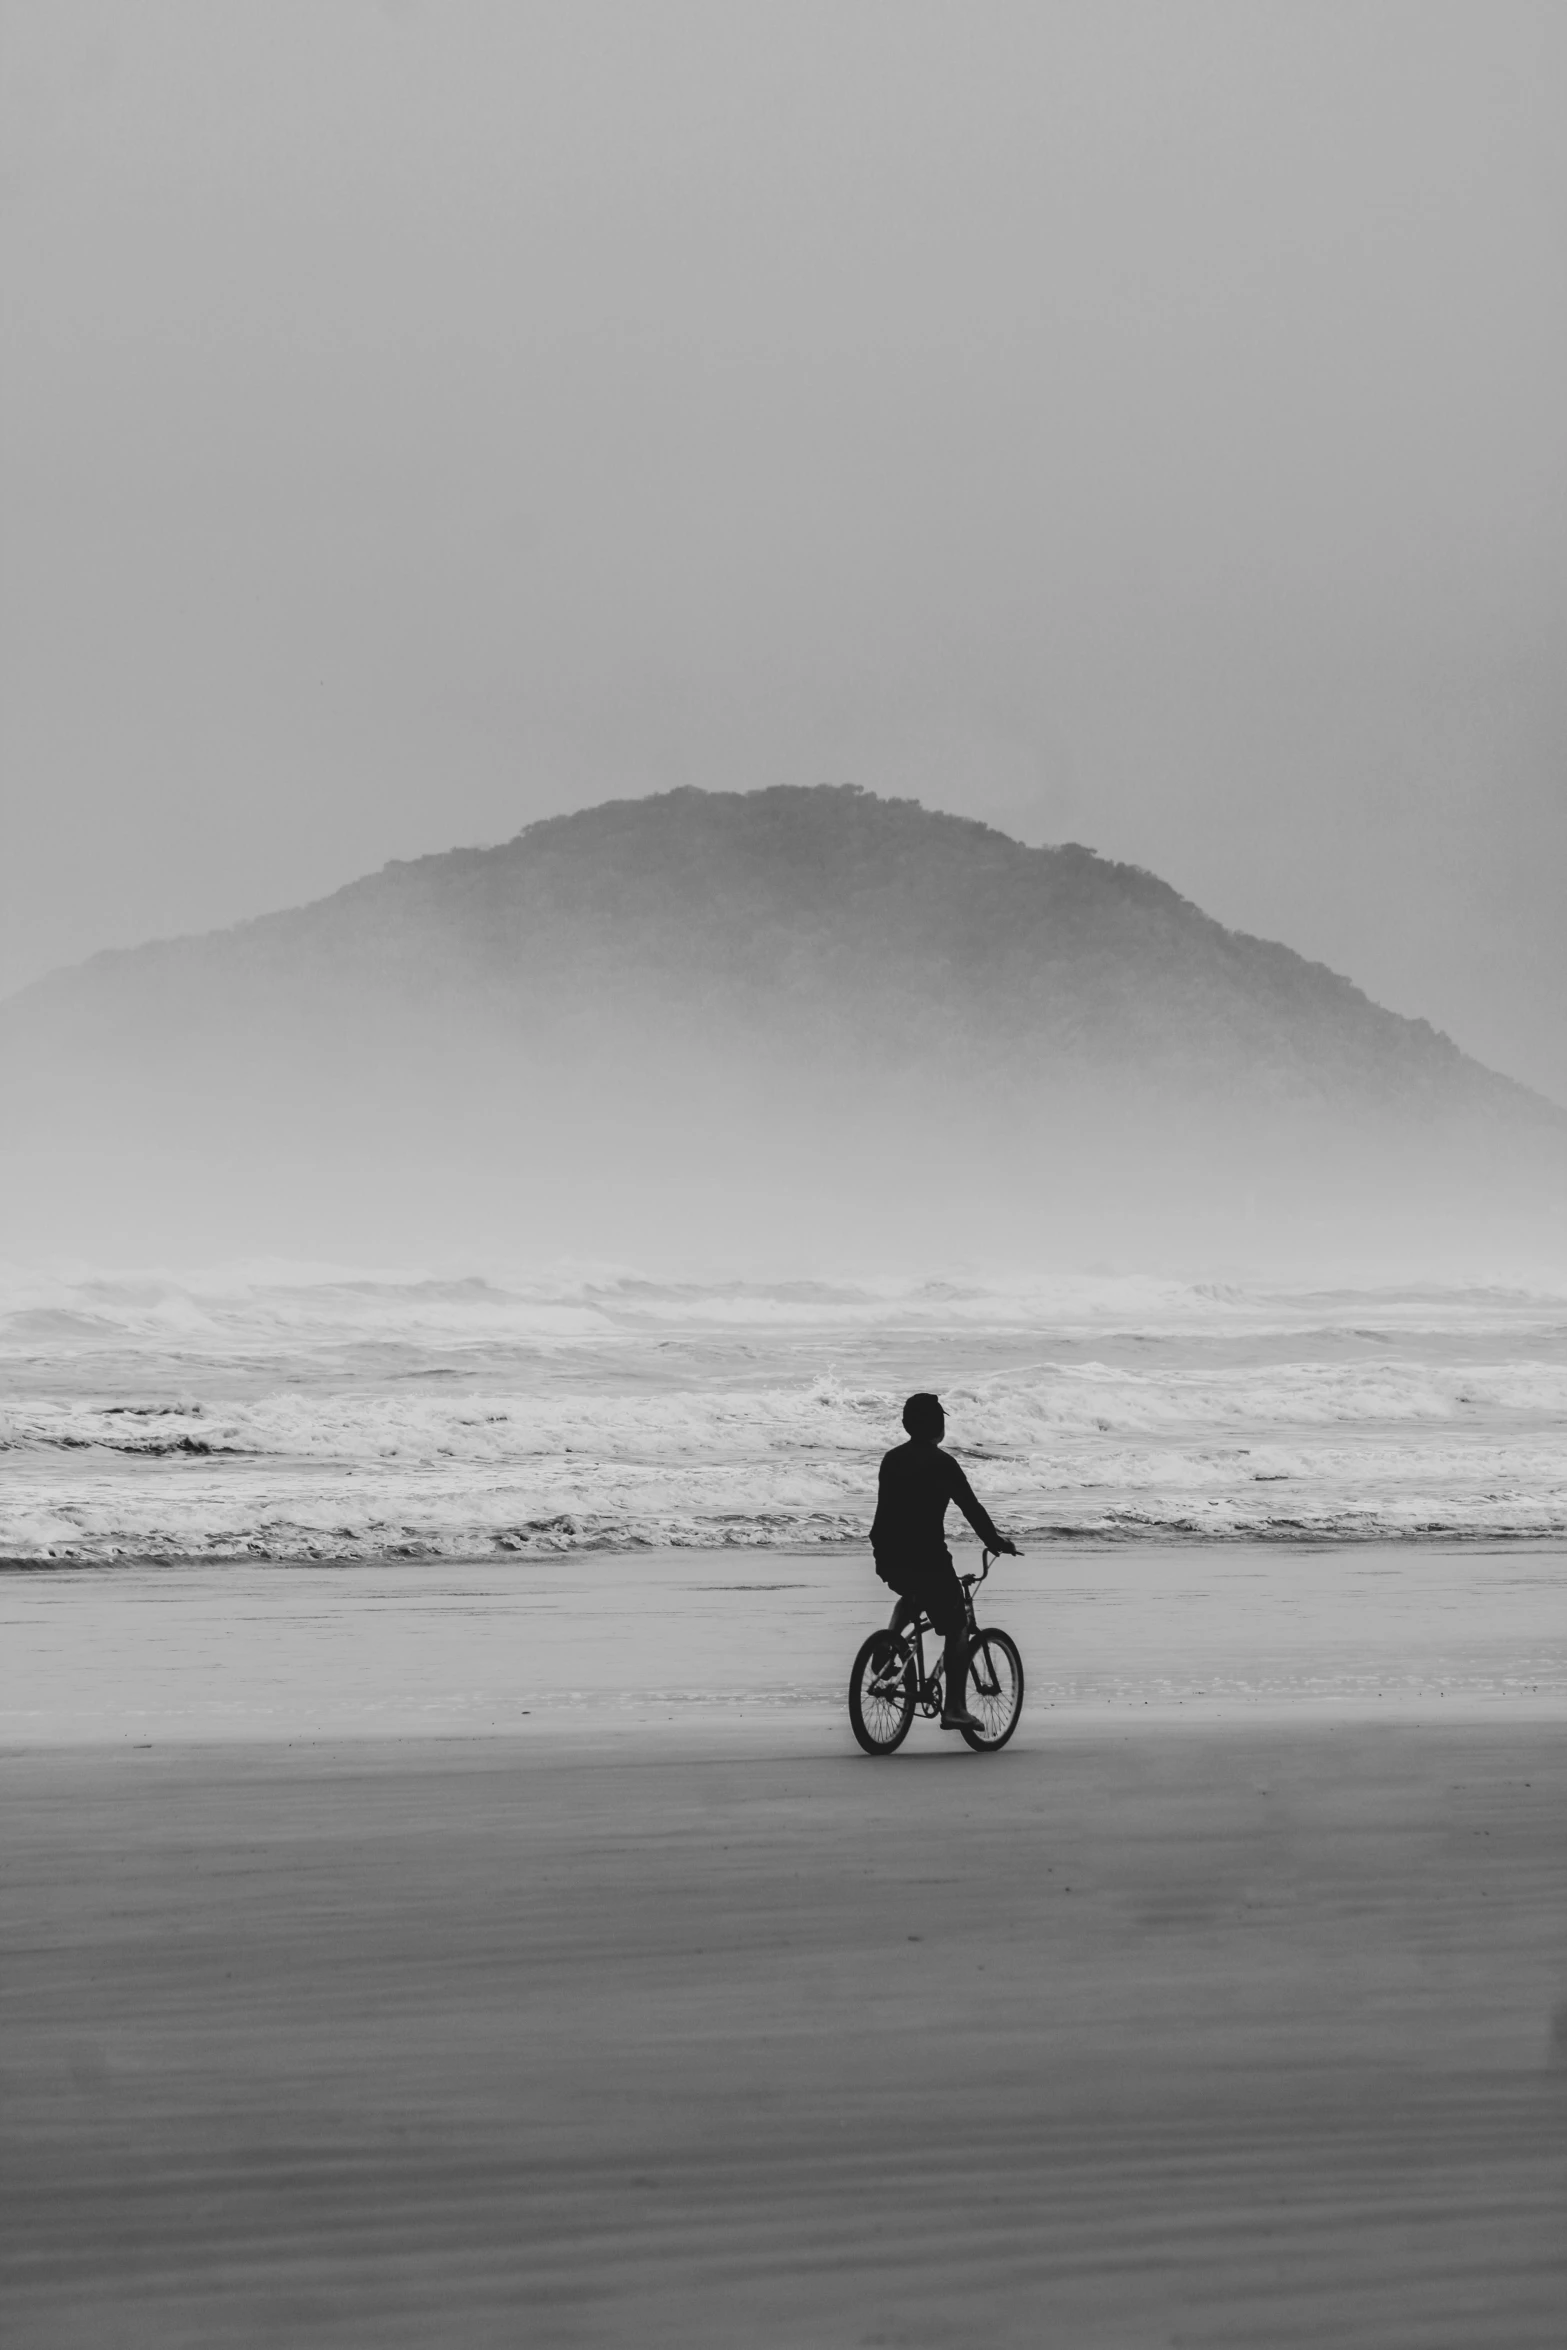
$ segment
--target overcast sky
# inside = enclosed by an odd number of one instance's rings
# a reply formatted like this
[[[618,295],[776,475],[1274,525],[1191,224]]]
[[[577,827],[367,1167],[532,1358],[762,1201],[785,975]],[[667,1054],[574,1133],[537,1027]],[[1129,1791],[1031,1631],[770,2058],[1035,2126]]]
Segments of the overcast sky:
[[[1567,1099],[1567,8],[1488,0],[997,3],[374,0],[11,0],[4,25],[5,547],[0,988],[92,950],[301,901],[391,857],[508,836],[541,813],[650,788],[853,780],[1150,865],[1224,920],[1283,939]]]

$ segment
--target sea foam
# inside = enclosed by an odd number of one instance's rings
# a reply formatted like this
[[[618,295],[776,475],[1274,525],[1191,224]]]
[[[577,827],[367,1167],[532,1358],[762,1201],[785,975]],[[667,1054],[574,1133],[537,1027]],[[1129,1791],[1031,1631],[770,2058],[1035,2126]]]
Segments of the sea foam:
[[[585,1547],[864,1544],[880,1452],[897,1439],[901,1397],[915,1385],[944,1393],[951,1442],[993,1513],[1027,1542],[1055,1535],[1315,1538],[1548,1535],[1567,1531],[1567,1298],[1557,1286],[1322,1291],[1109,1274],[1055,1278],[672,1283],[600,1267],[469,1277],[258,1263],[200,1272],[61,1270],[0,1274],[0,1556],[44,1561],[182,1555],[344,1557],[554,1552]]]

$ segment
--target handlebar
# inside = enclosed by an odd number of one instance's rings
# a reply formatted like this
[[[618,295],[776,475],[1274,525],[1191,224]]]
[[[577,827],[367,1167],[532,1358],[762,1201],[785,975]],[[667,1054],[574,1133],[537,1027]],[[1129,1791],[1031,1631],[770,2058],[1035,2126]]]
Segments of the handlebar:
[[[977,1588],[987,1577],[994,1559],[1004,1554],[982,1547],[982,1566],[978,1575],[965,1575],[960,1578],[961,1585],[972,1591]]]

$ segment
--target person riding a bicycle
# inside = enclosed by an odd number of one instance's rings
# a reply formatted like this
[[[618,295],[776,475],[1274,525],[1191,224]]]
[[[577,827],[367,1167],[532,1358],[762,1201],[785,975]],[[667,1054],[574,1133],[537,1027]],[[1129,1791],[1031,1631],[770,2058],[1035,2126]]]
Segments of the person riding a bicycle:
[[[988,1550],[1017,1556],[1017,1545],[1000,1533],[975,1495],[959,1462],[940,1447],[945,1433],[945,1413],[937,1395],[921,1393],[909,1396],[901,1416],[909,1441],[888,1451],[880,1464],[877,1507],[870,1538],[878,1575],[903,1601],[892,1628],[917,1621],[922,1611],[946,1646],[941,1727],[978,1731],[984,1726],[966,1705],[968,1611],[945,1537],[945,1513],[954,1502]]]

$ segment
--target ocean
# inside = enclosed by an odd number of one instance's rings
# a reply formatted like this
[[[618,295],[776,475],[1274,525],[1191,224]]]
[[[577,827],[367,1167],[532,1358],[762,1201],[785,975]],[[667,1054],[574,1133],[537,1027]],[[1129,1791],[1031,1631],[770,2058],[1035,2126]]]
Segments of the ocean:
[[[898,1408],[913,1386],[941,1392],[954,1448],[995,1517],[1021,1539],[1291,1541],[1533,1537],[1567,1532],[1567,1285],[1332,1290],[1196,1283],[1109,1273],[1065,1278],[681,1283],[596,1267],[460,1278],[268,1262],[190,1272],[64,1270],[0,1274],[0,1556],[19,1561],[529,1556],[656,1547],[775,1549],[865,1545],[880,1453],[899,1438]]]

